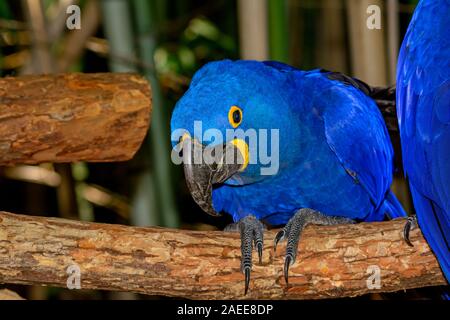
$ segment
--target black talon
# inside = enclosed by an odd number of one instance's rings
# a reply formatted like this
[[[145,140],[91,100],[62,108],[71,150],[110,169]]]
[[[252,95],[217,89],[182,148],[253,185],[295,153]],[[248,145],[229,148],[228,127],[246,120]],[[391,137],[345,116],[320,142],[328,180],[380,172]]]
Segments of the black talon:
[[[250,267],[246,267],[244,270],[245,278],[245,291],[244,295],[246,295],[248,291],[250,279]]]
[[[330,225],[350,223],[354,223],[353,221],[347,218],[330,216],[325,215],[315,210],[305,208],[299,210],[288,222],[285,227],[276,234],[274,241],[274,251],[279,241],[286,238],[287,240],[284,268],[284,276],[287,286],[288,284],[288,274],[290,265],[295,264],[299,240],[304,229],[309,224],[326,225]]]
[[[276,235],[276,236],[274,240],[274,252],[276,252],[276,248],[279,242],[284,236],[285,232],[284,230],[280,230]]]
[[[286,284],[286,285],[290,284],[288,282],[288,276],[289,268],[291,264],[292,260],[292,257],[289,255],[287,255],[285,259],[284,270],[284,276]]]
[[[260,241],[258,244],[257,242],[258,257],[259,259],[259,263],[261,266],[262,262],[263,246],[263,245]]]
[[[410,240],[409,235],[410,235],[410,231],[416,227],[416,218],[414,217],[408,217],[403,229],[403,238],[404,240],[409,246],[414,247],[414,246]]]
[[[409,234],[411,229],[411,225],[409,221],[405,224],[403,231],[403,237],[405,241],[409,246],[413,247],[413,245],[410,240],[409,238]]]

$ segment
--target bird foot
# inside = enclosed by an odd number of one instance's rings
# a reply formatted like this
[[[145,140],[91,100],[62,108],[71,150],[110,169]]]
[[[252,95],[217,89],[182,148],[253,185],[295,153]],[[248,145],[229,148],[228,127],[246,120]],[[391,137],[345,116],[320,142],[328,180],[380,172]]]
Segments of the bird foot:
[[[252,259],[253,243],[257,249],[259,260],[259,264],[263,263],[262,262],[263,242],[263,235],[265,227],[255,216],[249,215],[240,220],[239,222],[228,225],[223,231],[239,231],[241,238],[241,270],[244,274],[245,278],[245,294],[247,294],[249,286],[251,269],[252,269]]]
[[[287,286],[288,284],[288,274],[289,268],[296,260],[299,240],[304,229],[309,224],[328,225],[356,223],[352,220],[344,217],[328,216],[314,210],[305,208],[306,209],[300,209],[288,222],[283,229],[276,234],[274,241],[274,251],[276,251],[276,247],[279,242],[285,239],[287,240],[284,269],[284,276]]]
[[[408,217],[403,229],[403,238],[406,243],[410,246],[413,247],[413,245],[409,237],[410,231],[416,229],[418,226],[417,217],[415,214],[414,216],[410,216]]]

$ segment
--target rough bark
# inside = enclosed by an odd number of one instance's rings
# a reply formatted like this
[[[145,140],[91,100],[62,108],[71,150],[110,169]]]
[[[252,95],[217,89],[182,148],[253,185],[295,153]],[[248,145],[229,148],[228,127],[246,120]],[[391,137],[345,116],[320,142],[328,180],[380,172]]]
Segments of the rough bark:
[[[130,159],[138,149],[148,129],[151,106],[151,92],[147,81],[138,75],[104,73],[106,74],[66,74],[12,77],[0,78],[0,165],[25,164],[33,164],[45,162],[63,162],[86,161],[100,162],[109,161],[122,161]]]
[[[0,282],[9,283],[66,286],[69,266],[76,264],[81,270],[81,289],[99,289],[128,291],[146,294],[193,298],[218,299],[244,298],[244,290],[243,276],[240,272],[240,243],[238,234],[221,232],[206,232],[152,228],[143,228],[82,222],[53,218],[34,217],[0,212]],[[404,219],[387,222],[336,226],[308,226],[300,243],[298,261],[291,267],[289,289],[284,283],[282,269],[284,246],[280,246],[275,256],[272,247],[274,231],[266,232],[262,266],[254,264],[249,294],[245,298],[282,299],[311,299],[356,296],[371,292],[387,292],[427,286],[442,285],[446,283],[435,258],[418,229],[410,233],[414,247],[407,246],[401,238],[401,230],[404,224]],[[381,289],[368,289],[367,280],[370,275],[367,271],[373,264],[381,269]]]

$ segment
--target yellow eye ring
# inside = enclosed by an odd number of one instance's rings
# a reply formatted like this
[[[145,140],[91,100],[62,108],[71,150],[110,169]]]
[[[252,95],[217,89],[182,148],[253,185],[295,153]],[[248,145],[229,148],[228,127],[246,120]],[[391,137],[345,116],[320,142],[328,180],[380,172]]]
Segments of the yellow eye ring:
[[[229,111],[228,116],[229,122],[232,126],[234,128],[238,127],[242,121],[242,111],[239,107],[235,106],[232,106]]]

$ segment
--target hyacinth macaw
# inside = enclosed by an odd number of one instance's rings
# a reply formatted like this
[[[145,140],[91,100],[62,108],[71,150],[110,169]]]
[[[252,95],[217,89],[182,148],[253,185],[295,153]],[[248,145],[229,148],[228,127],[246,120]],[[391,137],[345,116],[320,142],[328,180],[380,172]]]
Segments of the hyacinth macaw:
[[[431,248],[435,254],[448,281],[450,281],[450,121],[450,38],[448,33],[450,29],[450,0],[431,0],[419,2],[404,39],[399,56],[397,76],[397,111],[402,148],[404,170],[408,179],[419,226]],[[415,223],[410,219],[405,228],[405,238],[408,239],[409,228]]]
[[[207,64],[195,74],[188,90],[175,107],[171,121],[173,146],[175,151],[183,154],[186,181],[193,197],[203,210],[212,215],[223,213],[231,215],[235,223],[228,229],[241,231],[241,269],[245,276],[245,293],[248,288],[252,264],[251,257],[254,242],[261,262],[264,225],[274,226],[285,225],[275,238],[275,247],[279,240],[287,239],[284,273],[287,283],[289,266],[295,262],[299,238],[306,224],[328,225],[361,221],[376,221],[404,216],[404,211],[390,189],[393,169],[393,150],[383,118],[374,101],[369,96],[373,89],[360,81],[340,74],[322,70],[302,71],[278,62],[236,61],[225,60]],[[259,135],[261,129],[278,129],[278,147],[279,163],[277,172],[269,175],[261,174],[262,163],[250,158],[258,153],[249,152],[249,139],[236,136],[221,140],[208,141],[193,129],[195,121],[201,122],[203,131],[214,129],[225,137],[227,129],[257,130]],[[225,159],[228,153],[236,154],[234,162],[219,161],[215,164],[196,164],[193,160],[196,148],[205,151],[211,148],[221,151],[220,159]]]

